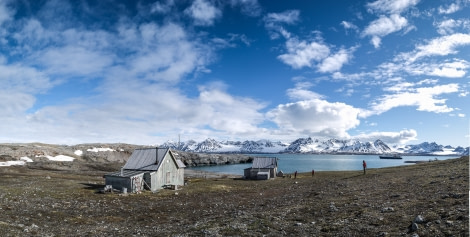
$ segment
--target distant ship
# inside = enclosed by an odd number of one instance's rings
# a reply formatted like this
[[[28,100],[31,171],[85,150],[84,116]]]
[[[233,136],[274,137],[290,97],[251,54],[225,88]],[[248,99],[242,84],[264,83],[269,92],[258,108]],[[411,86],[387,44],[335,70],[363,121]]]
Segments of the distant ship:
[[[398,155],[394,154],[396,155],[391,155],[379,156],[380,159],[402,159],[402,157]]]

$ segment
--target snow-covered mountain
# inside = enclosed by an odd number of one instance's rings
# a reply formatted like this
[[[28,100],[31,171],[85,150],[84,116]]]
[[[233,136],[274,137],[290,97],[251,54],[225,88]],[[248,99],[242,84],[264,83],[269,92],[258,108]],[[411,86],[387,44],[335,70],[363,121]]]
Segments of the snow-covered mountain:
[[[390,146],[380,140],[363,142],[358,140],[351,139],[347,140],[331,139],[314,139],[309,137],[307,138],[300,138],[289,144],[279,142],[275,142],[267,140],[249,141],[219,141],[209,138],[201,142],[190,140],[186,142],[177,142],[169,141],[161,145],[163,147],[169,147],[173,149],[191,152],[208,153],[319,153],[368,154],[379,154],[390,153],[440,155],[469,155],[469,148],[447,146],[439,145],[434,142],[430,143],[426,142],[417,145],[395,146]]]

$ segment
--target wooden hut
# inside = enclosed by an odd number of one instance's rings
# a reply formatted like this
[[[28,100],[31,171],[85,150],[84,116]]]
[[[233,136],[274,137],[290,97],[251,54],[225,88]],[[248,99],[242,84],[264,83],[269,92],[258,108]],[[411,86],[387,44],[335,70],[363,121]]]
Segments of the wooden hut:
[[[130,192],[138,192],[144,189],[148,189],[152,191],[156,191],[167,186],[172,186],[176,187],[184,184],[184,170],[185,166],[181,160],[176,158],[175,156],[169,148],[148,148],[146,149],[136,149],[134,151],[120,171],[105,175],[105,181],[106,185],[111,185],[115,189],[123,190],[124,187]]]
[[[264,180],[272,178],[275,178],[277,173],[277,158],[273,157],[255,157],[252,164],[252,167],[244,169],[244,177],[247,179],[251,179]]]

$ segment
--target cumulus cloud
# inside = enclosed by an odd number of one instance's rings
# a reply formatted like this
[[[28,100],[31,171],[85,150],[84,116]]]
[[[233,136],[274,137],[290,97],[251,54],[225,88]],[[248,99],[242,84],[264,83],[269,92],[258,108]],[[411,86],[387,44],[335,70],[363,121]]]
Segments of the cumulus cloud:
[[[347,131],[359,125],[358,115],[360,110],[349,105],[337,102],[333,103],[320,99],[313,99],[309,100],[305,100],[292,103],[278,105],[276,108],[267,113],[267,117],[278,125],[281,130],[285,132],[289,132],[301,134],[308,134],[314,136],[337,137],[349,137]]]
[[[289,37],[286,42],[287,53],[279,55],[278,59],[296,69],[299,69],[305,67],[316,68],[319,72],[328,73],[338,71],[342,68],[343,65],[348,63],[352,59],[352,55],[355,50],[355,46],[349,49],[341,49],[332,54],[329,46],[321,41],[312,41],[300,40],[295,37]]]
[[[380,47],[382,38],[387,35],[405,29],[409,30],[413,28],[412,26],[409,26],[407,19],[400,15],[403,12],[419,3],[419,0],[380,0],[373,2],[366,4],[367,10],[373,13],[377,13],[381,16],[377,19],[369,23],[362,33],[362,36],[370,36],[372,45],[376,48]]]
[[[335,53],[330,55],[321,62],[318,66],[318,71],[323,73],[339,71],[342,67],[342,66],[350,61],[352,57],[352,53],[347,50],[343,49],[340,49],[339,51]],[[354,51],[354,49],[350,49],[350,51]]]
[[[203,0],[195,0],[190,7],[185,10],[185,13],[192,17],[193,18],[196,25],[207,26],[213,25],[215,19],[219,18],[222,14],[221,10],[219,9],[210,2]]]
[[[365,29],[362,34],[364,36],[372,36],[371,42],[375,48],[379,48],[381,44],[381,37],[385,36],[394,32],[400,31],[408,25],[407,19],[397,14],[392,14],[394,15],[388,16],[382,15],[379,19],[372,21]]]
[[[141,22],[123,17],[112,27],[103,29],[98,25],[69,27],[65,30],[52,21],[45,22],[40,18],[31,17],[19,22],[5,34],[17,44],[8,45],[10,52],[23,60],[16,62],[10,62],[0,55],[0,95],[0,130],[5,132],[0,136],[1,141],[11,141],[15,138],[20,138],[24,141],[34,141],[76,143],[87,141],[98,141],[131,142],[139,144],[175,135],[183,130],[187,134],[198,135],[210,132],[231,134],[240,133],[257,133],[256,125],[265,118],[258,110],[264,108],[264,104],[248,98],[232,96],[220,88],[201,89],[199,97],[188,97],[180,92],[177,85],[188,74],[208,71],[204,67],[210,63],[215,50],[211,41],[192,36],[179,24],[169,21],[160,24],[152,22]],[[36,104],[38,95],[45,94],[52,97],[57,85],[67,86],[76,85],[90,88],[85,95],[63,95],[60,100],[48,105]],[[205,18],[193,12],[199,20],[209,24],[211,17]],[[200,1],[193,4],[202,4],[207,3]],[[232,109],[239,111],[235,115]]]
[[[304,67],[312,67],[314,62],[320,61],[326,58],[330,54],[330,50],[328,46],[322,43],[314,42],[300,41],[295,38],[291,38],[287,40],[286,45],[287,53],[281,55],[277,57],[285,63],[297,69]]]

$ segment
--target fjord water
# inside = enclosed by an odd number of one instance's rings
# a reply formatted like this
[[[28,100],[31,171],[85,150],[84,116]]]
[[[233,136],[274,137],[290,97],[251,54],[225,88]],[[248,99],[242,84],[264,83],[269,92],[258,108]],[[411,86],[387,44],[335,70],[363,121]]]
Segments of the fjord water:
[[[278,170],[281,170],[285,173],[292,173],[296,171],[301,172],[311,172],[312,170],[319,171],[334,171],[357,170],[362,170],[362,161],[365,160],[368,168],[377,168],[398,166],[407,165],[413,165],[413,163],[403,163],[406,161],[426,161],[438,159],[439,160],[458,158],[458,156],[402,156],[404,159],[380,159],[378,155],[338,155],[316,154],[250,154],[250,156],[257,157],[278,157]],[[188,168],[190,169],[200,170],[219,173],[239,175],[243,175],[243,169],[251,167],[251,164],[233,164],[231,165],[204,166]]]

